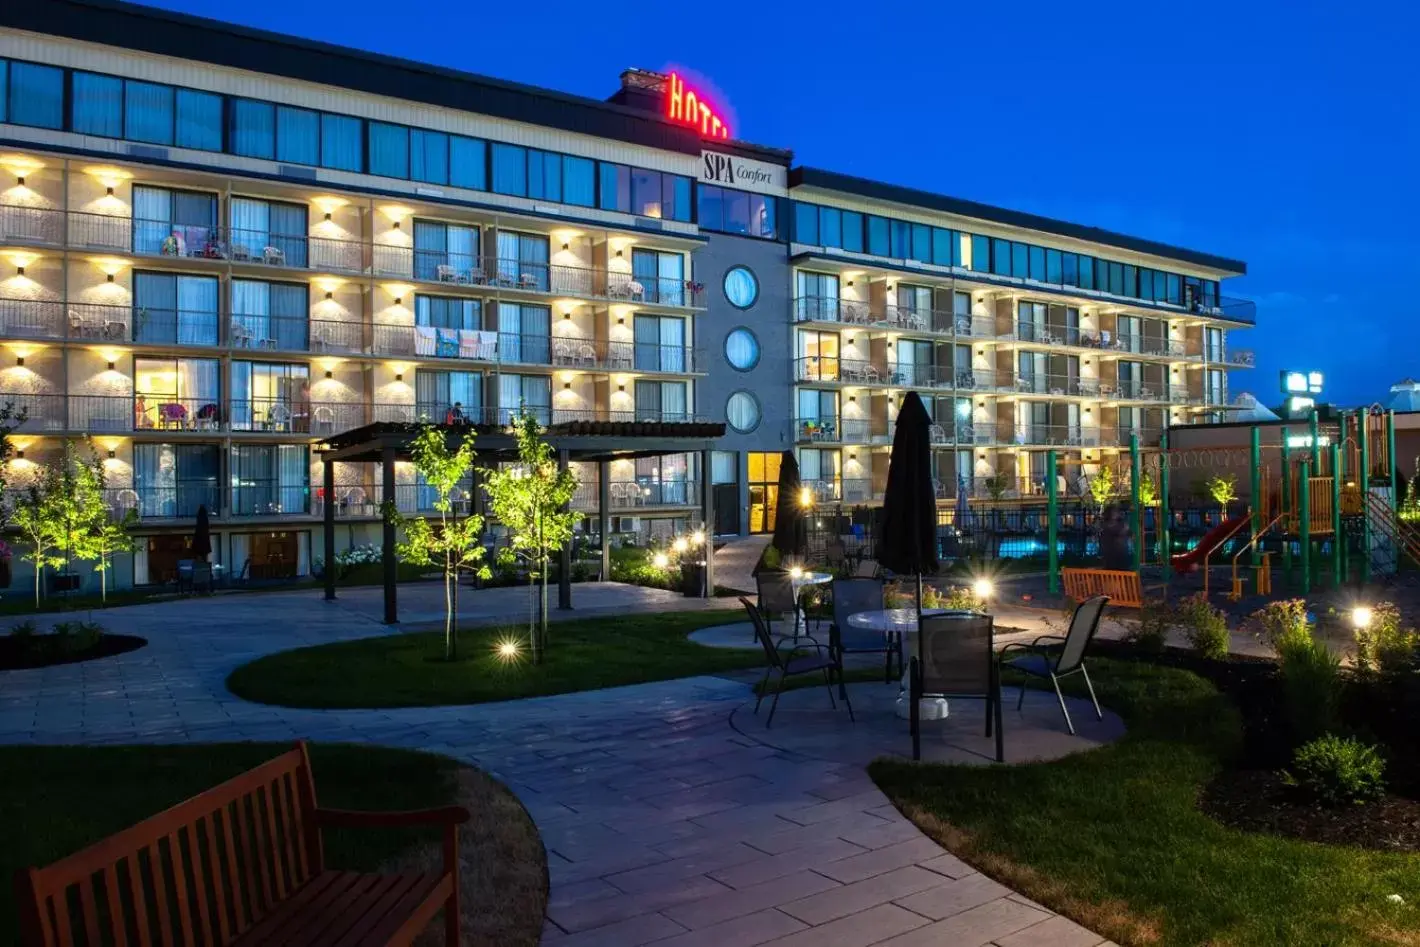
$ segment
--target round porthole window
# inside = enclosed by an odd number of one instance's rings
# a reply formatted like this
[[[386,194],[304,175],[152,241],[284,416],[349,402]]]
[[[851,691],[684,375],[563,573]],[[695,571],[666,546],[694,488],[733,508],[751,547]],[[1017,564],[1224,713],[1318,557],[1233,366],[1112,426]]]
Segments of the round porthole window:
[[[752,433],[758,426],[761,419],[761,409],[758,401],[752,393],[741,389],[733,393],[728,399],[726,409],[727,422],[732,429],[743,434]]]
[[[760,347],[756,336],[750,329],[742,327],[733,330],[727,335],[725,343],[725,357],[732,367],[739,371],[746,372],[756,367],[760,358]]]
[[[725,295],[731,304],[740,309],[748,309],[756,303],[759,290],[757,279],[746,266],[735,266],[725,274],[723,286]]]

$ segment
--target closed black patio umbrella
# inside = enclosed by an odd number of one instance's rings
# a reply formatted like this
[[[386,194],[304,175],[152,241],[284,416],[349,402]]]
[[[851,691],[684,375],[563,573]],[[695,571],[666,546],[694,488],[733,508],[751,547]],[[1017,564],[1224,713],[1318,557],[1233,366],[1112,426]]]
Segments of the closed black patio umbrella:
[[[921,605],[922,574],[936,572],[938,567],[936,490],[934,486],[930,439],[931,418],[917,393],[908,392],[898,412],[875,555],[880,566],[900,575],[913,574],[917,576],[917,599],[919,612]]]
[[[801,558],[807,553],[807,530],[806,511],[801,501],[802,486],[798,464],[792,450],[785,450],[782,455],[778,485],[775,526],[772,543],[781,555],[781,561],[792,557]]]
[[[209,514],[205,505],[201,505],[197,511],[195,531],[192,543],[192,551],[194,558],[199,561],[207,561],[212,551],[210,524]]]

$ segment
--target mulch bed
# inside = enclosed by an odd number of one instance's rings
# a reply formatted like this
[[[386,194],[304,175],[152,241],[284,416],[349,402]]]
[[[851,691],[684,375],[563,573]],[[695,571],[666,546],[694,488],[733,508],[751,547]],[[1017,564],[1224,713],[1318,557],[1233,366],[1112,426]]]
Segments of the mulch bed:
[[[1386,851],[1420,852],[1420,801],[1391,795],[1365,805],[1331,808],[1311,802],[1283,783],[1276,771],[1262,770],[1225,771],[1205,789],[1199,803],[1201,809],[1219,822],[1240,830],[1288,836],[1308,841]]]
[[[27,638],[12,636],[0,637],[0,671],[41,668],[50,666],[83,662],[131,652],[147,645],[147,640],[141,637],[119,634],[104,634],[93,647],[82,651],[62,651],[50,645],[50,635],[38,635]]]

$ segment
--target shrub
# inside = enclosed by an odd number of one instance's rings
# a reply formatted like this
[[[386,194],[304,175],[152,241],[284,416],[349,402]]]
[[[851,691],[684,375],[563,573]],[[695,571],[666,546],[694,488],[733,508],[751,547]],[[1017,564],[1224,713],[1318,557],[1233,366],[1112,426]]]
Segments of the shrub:
[[[33,638],[39,632],[36,623],[32,620],[27,619],[16,623],[12,625],[9,632],[10,636],[22,642],[26,642]]]
[[[1410,672],[1414,669],[1417,647],[1420,637],[1412,626],[1402,628],[1400,611],[1393,603],[1383,603],[1373,607],[1371,620],[1368,625],[1355,631],[1357,668],[1363,672],[1392,677]]]
[[[97,646],[105,630],[101,623],[93,621],[78,622],[74,635],[74,644],[77,651],[82,652],[90,650]]]
[[[1337,721],[1340,692],[1340,659],[1331,653],[1325,642],[1308,636],[1304,638],[1295,638],[1284,642],[1279,654],[1285,711],[1296,743],[1302,743],[1320,736],[1333,729]]]
[[[73,653],[78,650],[77,645],[78,622],[65,621],[56,623],[53,627],[48,643],[53,652],[60,655]]]
[[[1282,774],[1286,783],[1302,790],[1318,801],[1329,806],[1359,805],[1380,797],[1385,791],[1384,775],[1385,763],[1377,748],[1353,738],[1344,738],[1329,734],[1306,743],[1295,751],[1292,768]]]
[[[1225,660],[1229,653],[1230,641],[1226,615],[1211,604],[1202,592],[1183,600],[1178,607],[1178,615],[1185,628],[1190,645],[1201,657],[1216,660]]]
[[[1141,609],[1138,624],[1130,628],[1126,635],[1126,640],[1142,650],[1151,653],[1161,653],[1166,645],[1167,633],[1175,617],[1172,609],[1162,600],[1146,601]]]
[[[1307,618],[1307,607],[1304,599],[1291,599],[1271,602],[1250,617],[1259,627],[1258,637],[1280,655],[1285,644],[1291,641],[1311,640],[1311,632]]]

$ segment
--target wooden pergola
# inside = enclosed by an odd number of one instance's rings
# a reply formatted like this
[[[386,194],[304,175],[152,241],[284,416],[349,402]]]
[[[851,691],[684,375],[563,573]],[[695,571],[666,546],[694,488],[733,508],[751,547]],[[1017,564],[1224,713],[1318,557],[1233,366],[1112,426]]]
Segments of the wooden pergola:
[[[713,528],[713,492],[710,475],[712,443],[725,433],[724,423],[642,421],[573,421],[549,425],[544,436],[556,453],[560,469],[566,470],[572,462],[597,463],[599,491],[597,511],[601,541],[601,573],[604,580],[610,576],[610,489],[609,468],[611,461],[687,453],[700,453],[700,511],[708,538]],[[379,463],[385,501],[396,496],[395,464],[411,458],[410,446],[423,425],[397,422],[376,422],[328,438],[316,448],[323,460],[325,599],[335,600],[335,463]],[[436,425],[452,445],[472,431],[476,436],[475,447],[483,463],[517,460],[517,442],[508,427],[482,424]],[[385,623],[398,623],[395,524],[386,516],[383,525],[382,555]],[[571,545],[561,549],[558,608],[571,609]],[[712,595],[714,587],[712,546],[707,537],[705,563],[705,596]]]

